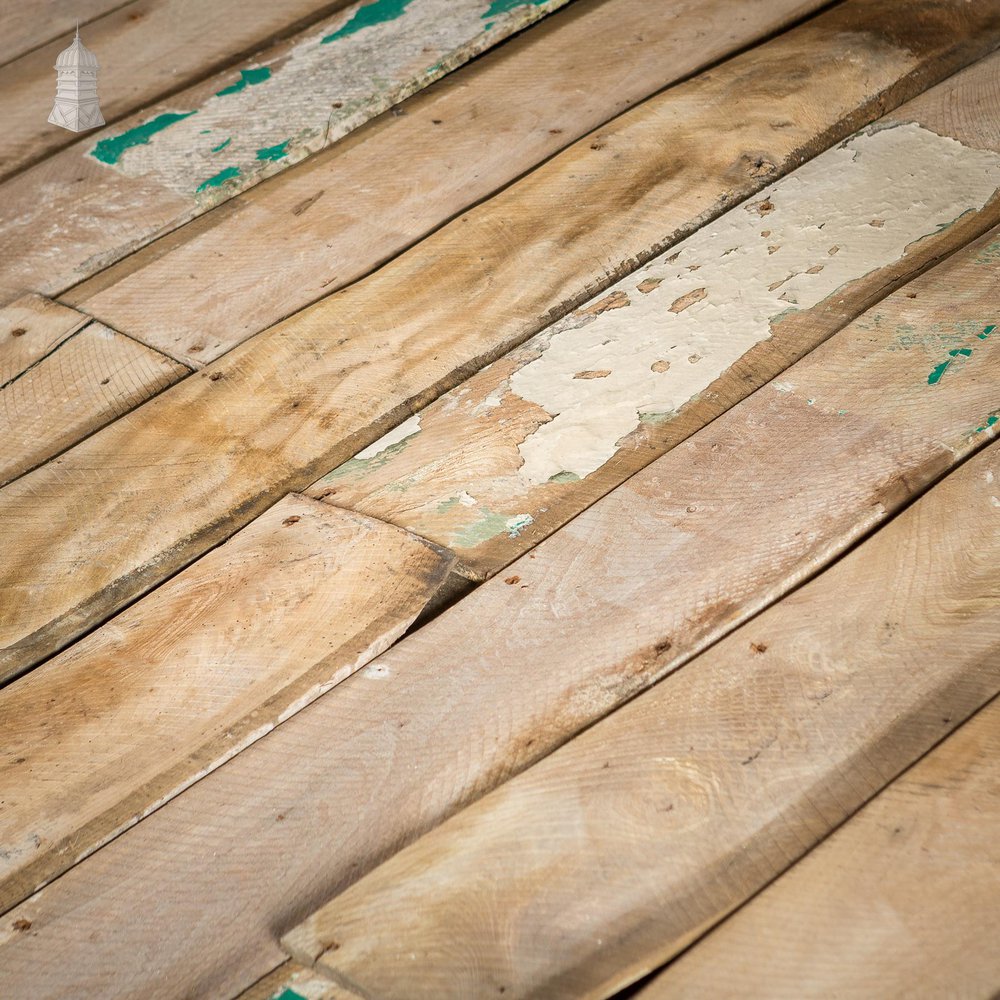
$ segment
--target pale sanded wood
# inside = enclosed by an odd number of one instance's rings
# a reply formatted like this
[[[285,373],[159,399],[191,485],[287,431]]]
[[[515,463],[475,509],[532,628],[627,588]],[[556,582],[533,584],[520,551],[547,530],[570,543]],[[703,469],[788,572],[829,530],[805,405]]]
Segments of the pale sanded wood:
[[[78,20],[83,26],[119,7],[126,6],[129,0],[46,0],[29,4],[6,3],[0,11],[0,65],[16,58],[31,50],[47,43],[61,34],[75,29]]]
[[[975,457],[845,559],[735,632],[680,671],[382,865],[285,937],[282,943],[297,957],[381,1000],[480,997],[604,998],[639,978],[762,887],[1000,688],[1000,511],[993,503],[1000,466],[1000,444]],[[884,937],[868,936],[855,922],[859,908],[877,922],[897,907],[880,907],[863,888],[879,869],[898,873],[890,850],[835,895],[816,882],[796,895],[800,913],[825,913],[903,970],[910,963],[890,942],[903,929],[892,920]],[[826,986],[794,995],[843,996],[830,969],[859,971],[850,949],[835,945],[837,934],[802,921],[799,956],[778,979],[793,996],[796,966]],[[754,996],[773,996],[769,957],[780,968],[788,954],[781,928],[758,925],[745,939],[743,966],[756,964]],[[718,996],[712,985],[718,960],[734,953],[720,942],[692,996]],[[733,962],[728,996],[747,995],[740,963]],[[862,975],[866,989],[847,991],[850,996],[879,996],[878,975]],[[857,837],[848,856],[864,851],[865,837]],[[668,974],[659,996],[675,997]],[[877,840],[893,840],[891,826]]]
[[[0,389],[0,483],[16,478],[124,414],[190,372],[187,367],[94,321],[62,341],[57,347]]]
[[[0,913],[221,764],[383,651],[405,631],[447,574],[452,559],[430,543],[389,525],[291,494],[235,536],[98,630],[22,679],[0,690],[0,727],[5,737],[0,772],[5,801],[0,817]]]
[[[711,217],[817,151],[1000,39],[1000,1],[985,6],[935,0],[911,5],[901,23],[874,0],[853,0],[635,109],[592,138],[582,140],[491,200],[456,220],[378,272],[252,339],[137,410],[125,424],[108,426],[62,456],[58,467],[42,467],[0,492],[0,514],[16,541],[1,554],[0,597],[5,614],[0,627],[0,674],[11,676],[48,655],[246,523],[289,490],[302,489],[442,392]],[[80,568],[68,579],[62,567],[69,562]]]
[[[5,916],[0,925],[0,962],[11,990],[42,1000],[80,991],[109,996],[233,995],[285,961],[276,939],[379,862],[680,665],[828,563],[960,459],[997,435],[996,425],[976,432],[995,406],[1000,337],[976,333],[994,311],[998,231],[898,291],[787,371],[783,390],[766,386],[621,486],[492,580]],[[947,359],[952,363],[932,385],[928,376]],[[113,925],[116,931],[94,940],[94,928]]]
[[[995,700],[882,793],[823,844],[635,995],[642,1000],[713,997],[768,998],[837,998],[994,997],[1000,978],[1000,961],[995,944],[1000,915],[1000,852],[997,845],[1000,813],[1000,701]],[[980,542],[970,538],[973,552]]]
[[[69,336],[90,320],[89,316],[37,294],[28,294],[0,309],[0,386],[4,386],[44,357]]]
[[[1000,77],[1000,56],[993,55],[900,108],[890,119],[816,158],[704,228],[445,395],[308,489],[308,494],[403,526],[456,551],[462,572],[478,580],[492,575],[598,498],[800,358],[896,284],[1000,222],[1000,140],[991,115],[980,114],[981,129],[967,122]],[[943,138],[951,121],[974,148]],[[920,125],[924,109],[938,131]]]
[[[133,0],[116,8],[81,27],[81,38],[99,60],[98,90],[102,115],[109,123],[207,76],[273,40],[347,5],[351,0],[293,0],[279,4],[263,0],[229,0],[207,4],[200,0]],[[79,135],[47,123],[55,94],[55,61],[60,52],[71,43],[76,24],[73,19],[50,41],[0,68],[0,116],[7,129],[0,164],[1,177],[77,142]]]
[[[253,334],[371,271],[453,216],[486,197],[580,137],[656,91],[819,6],[816,0],[749,0],[670,0],[658,17],[651,17],[647,0],[578,0],[561,12],[399,106],[400,115],[380,118],[335,146],[231,203],[236,211],[215,211],[76,287],[62,297],[123,331],[199,367]],[[183,288],[184,308],[178,310],[174,293]],[[406,170],[386,169],[390,164],[406,164]]]
[[[87,136],[0,184],[0,302],[27,290],[50,293],[82,278],[334,141],[569,0],[538,0],[510,5],[504,0],[359,0],[306,30],[125,119]]]

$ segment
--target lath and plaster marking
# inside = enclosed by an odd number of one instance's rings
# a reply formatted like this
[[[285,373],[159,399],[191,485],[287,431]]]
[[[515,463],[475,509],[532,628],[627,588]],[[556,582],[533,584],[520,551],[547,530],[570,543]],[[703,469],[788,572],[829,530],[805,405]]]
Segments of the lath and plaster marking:
[[[337,13],[267,64],[242,68],[229,75],[229,82],[192,106],[163,111],[97,143],[88,152],[100,162],[131,177],[152,175],[181,195],[219,200],[221,185],[235,191],[318,150],[505,38],[564,4],[569,0],[430,0],[366,0]]]
[[[543,407],[553,417],[519,445],[523,465],[519,473],[525,484],[540,484],[564,472],[584,478],[614,456],[621,438],[634,430],[642,415],[669,414],[700,393],[753,346],[771,336],[771,327],[786,311],[812,308],[847,282],[901,257],[907,245],[953,222],[958,216],[985,203],[1000,184],[1000,156],[967,147],[912,124],[861,134],[809,162],[747,204],[734,209],[619,284],[612,294],[627,296],[630,305],[590,318],[583,309],[538,336],[539,357],[511,375],[510,391]],[[611,372],[597,381],[575,377],[581,369]]]

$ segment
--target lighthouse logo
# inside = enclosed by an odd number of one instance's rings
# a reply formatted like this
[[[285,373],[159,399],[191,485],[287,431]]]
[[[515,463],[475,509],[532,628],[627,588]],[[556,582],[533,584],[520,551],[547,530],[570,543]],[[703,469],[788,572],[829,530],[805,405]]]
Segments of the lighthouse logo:
[[[97,89],[98,62],[96,56],[81,42],[78,25],[76,35],[71,45],[58,55],[55,67],[57,74],[57,91],[53,108],[48,122],[78,133],[105,124],[98,102]]]

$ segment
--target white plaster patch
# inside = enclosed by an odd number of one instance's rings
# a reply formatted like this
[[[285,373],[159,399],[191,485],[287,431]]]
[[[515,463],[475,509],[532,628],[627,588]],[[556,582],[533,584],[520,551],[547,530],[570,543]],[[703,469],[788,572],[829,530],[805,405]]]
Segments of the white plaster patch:
[[[631,304],[591,317],[581,309],[537,336],[533,345],[544,353],[510,376],[510,388],[516,394],[543,407],[553,417],[518,446],[524,463],[518,474],[527,485],[543,483],[563,472],[585,477],[613,456],[620,440],[636,428],[642,413],[649,419],[676,411],[709,385],[756,344],[771,337],[770,324],[784,312],[811,308],[849,281],[901,258],[907,245],[950,224],[964,212],[980,208],[1000,185],[1000,155],[970,148],[912,123],[857,136],[813,159],[745,204],[738,206],[598,297],[623,292]],[[778,391],[795,388],[779,382]]]
[[[376,457],[392,446],[420,432],[420,414],[415,414],[388,432],[379,439],[360,452],[355,456],[356,460],[368,460]]]

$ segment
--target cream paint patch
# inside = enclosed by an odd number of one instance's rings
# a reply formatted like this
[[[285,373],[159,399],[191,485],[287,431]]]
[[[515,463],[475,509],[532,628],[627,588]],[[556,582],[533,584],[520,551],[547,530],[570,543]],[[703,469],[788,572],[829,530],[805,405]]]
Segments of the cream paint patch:
[[[900,258],[908,244],[940,230],[968,211],[980,208],[1000,185],[1000,155],[970,148],[912,123],[859,135],[815,158],[750,201],[732,210],[529,342],[542,353],[510,376],[509,390],[541,407],[552,416],[518,446],[524,462],[518,475],[528,485],[593,473],[615,454],[619,442],[643,420],[663,418],[696,396],[756,344],[771,337],[771,324],[787,311],[811,308],[848,282]],[[593,307],[610,298],[611,307],[599,312]]]
[[[388,432],[381,438],[357,454],[354,458],[359,461],[366,461],[376,457],[388,449],[420,431],[420,414],[415,414]]]
[[[152,175],[180,194],[212,202],[321,149],[569,0],[526,0],[498,5],[487,0],[360,0],[331,17],[267,62],[236,68],[218,77],[218,90],[188,105],[180,98],[109,130],[88,151],[98,162],[132,177]]]

